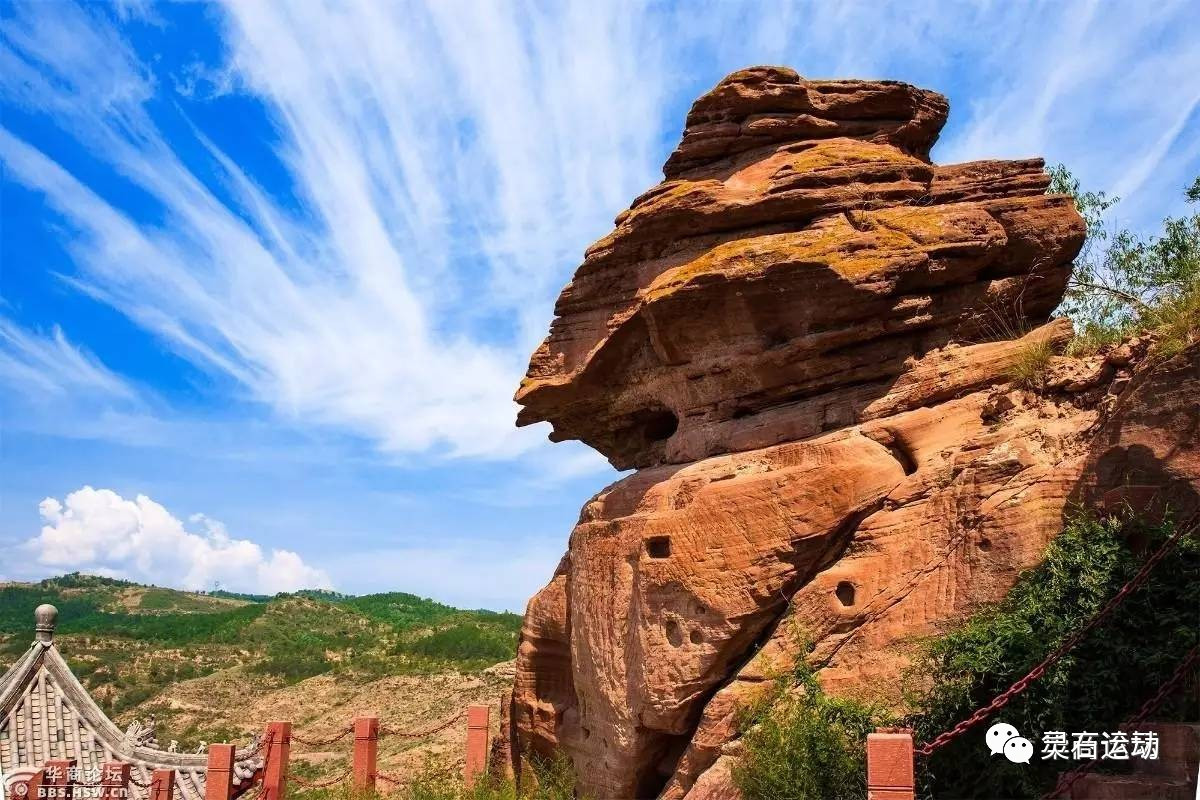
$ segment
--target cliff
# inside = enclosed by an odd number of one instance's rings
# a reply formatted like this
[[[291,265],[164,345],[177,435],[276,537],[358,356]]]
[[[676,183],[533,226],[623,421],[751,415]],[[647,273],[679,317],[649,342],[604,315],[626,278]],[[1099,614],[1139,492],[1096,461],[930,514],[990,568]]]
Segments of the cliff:
[[[617,217],[614,231],[593,245],[556,304],[556,317],[517,394],[521,424],[548,420],[555,440],[581,439],[632,473],[586,503],[559,569],[527,609],[505,729],[509,755],[563,749],[573,760],[583,791],[596,798],[735,796],[729,778],[739,706],[797,656],[797,629],[817,645],[810,656],[827,691],[870,695],[892,703],[911,640],[1004,595],[1019,573],[1038,562],[1071,499],[1088,501],[1127,484],[1165,486],[1177,503],[1195,503],[1200,465],[1196,451],[1200,358],[1194,348],[1166,364],[1151,362],[1141,341],[1083,360],[1050,356],[1034,390],[1013,379],[1035,354],[1058,349],[1072,336],[1069,321],[1052,320],[1086,231],[1070,197],[1046,194],[1049,181],[1040,159],[935,166],[927,158],[949,111],[945,97],[890,81],[810,81],[785,68],[759,67],[731,74],[692,106],[680,144],[664,166],[665,179]]]

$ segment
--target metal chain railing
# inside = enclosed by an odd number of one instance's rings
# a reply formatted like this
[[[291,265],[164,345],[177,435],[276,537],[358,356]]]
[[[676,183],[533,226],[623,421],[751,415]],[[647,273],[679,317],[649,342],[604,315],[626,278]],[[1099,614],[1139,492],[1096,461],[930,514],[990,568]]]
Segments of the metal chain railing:
[[[393,786],[403,786],[408,784],[409,780],[385,773],[377,772],[375,776],[377,779]]]
[[[1146,701],[1136,714],[1121,725],[1120,729],[1127,729],[1144,722],[1152,714],[1176,691],[1192,670],[1200,665],[1200,645],[1196,645],[1188,653],[1171,676],[1150,699]],[[1100,759],[1091,760],[1061,775],[1054,789],[1041,800],[1052,800],[1063,796],[1079,780],[1094,769]]]
[[[389,736],[396,736],[400,738],[413,739],[425,738],[440,732],[446,729],[465,718],[467,712],[464,710],[452,718],[428,729],[412,732],[407,732],[381,726],[379,733],[380,739]]]
[[[291,740],[307,747],[320,748],[330,746],[344,739],[353,732],[353,724],[341,730],[339,733],[328,739],[309,739],[293,732],[291,736]]]
[[[1084,625],[1068,638],[1031,670],[990,702],[951,728],[915,750],[916,755],[926,757],[989,717],[1026,689],[1033,682],[1038,679],[1092,630],[1104,621],[1132,594],[1143,585],[1155,567],[1176,545],[1183,536],[1192,534],[1196,528],[1192,523],[1197,515],[1192,515],[1185,524],[1180,524],[1175,531],[1143,565],[1136,575],[1128,582]]]
[[[295,783],[301,790],[308,790],[326,788],[344,782],[351,774],[353,770],[352,767],[330,778],[309,781],[293,774],[288,776],[288,781]]]

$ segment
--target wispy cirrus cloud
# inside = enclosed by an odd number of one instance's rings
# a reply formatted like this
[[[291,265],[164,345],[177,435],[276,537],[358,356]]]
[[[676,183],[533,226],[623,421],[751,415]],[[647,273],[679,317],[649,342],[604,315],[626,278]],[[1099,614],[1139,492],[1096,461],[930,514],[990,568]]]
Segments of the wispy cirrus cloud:
[[[41,335],[23,329],[0,316],[0,381],[11,386],[24,386],[26,392],[41,402],[70,395],[82,395],[111,402],[141,404],[139,392],[125,380],[110,370],[91,354],[70,342],[58,326]]]
[[[52,118],[156,203],[163,221],[153,225],[116,206],[32,145],[0,129],[0,153],[12,178],[38,191],[74,229],[75,286],[120,310],[190,360],[230,379],[283,417],[350,430],[393,452],[439,452],[467,456],[509,455],[529,447],[536,438],[513,430],[512,390],[547,320],[549,303],[583,243],[599,234],[617,209],[647,181],[652,147],[631,120],[653,118],[659,104],[654,92],[629,91],[649,45],[624,9],[572,6],[532,18],[537,36],[486,6],[473,11],[379,5],[234,3],[224,9],[229,68],[279,124],[278,156],[293,182],[294,197],[273,195],[232,157],[195,132],[209,159],[205,174],[186,164],[147,108],[156,84],[103,13],[64,5],[53,21],[30,5],[5,24],[6,95]],[[626,55],[612,59],[614,36],[629,46]],[[597,44],[590,52],[578,44],[589,35]]]

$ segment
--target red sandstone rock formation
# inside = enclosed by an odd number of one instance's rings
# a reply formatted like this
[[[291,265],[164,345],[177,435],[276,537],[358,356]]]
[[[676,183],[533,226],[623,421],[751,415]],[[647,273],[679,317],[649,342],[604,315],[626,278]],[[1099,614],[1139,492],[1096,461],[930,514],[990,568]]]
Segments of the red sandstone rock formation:
[[[555,308],[557,316],[519,391],[520,423],[551,421],[554,439],[580,438],[633,473],[587,502],[554,578],[528,605],[506,725],[508,752],[566,750],[589,797],[731,798],[736,709],[771,675],[796,657],[796,629],[817,645],[811,657],[830,692],[872,693],[890,701],[911,639],[1005,594],[1020,571],[1034,565],[1060,527],[1067,499],[1133,482],[1171,484],[1185,496],[1197,485],[1197,353],[1177,358],[1172,375],[1138,368],[1145,348],[1129,348],[1085,362],[1057,358],[1040,393],[1012,386],[1013,363],[1040,340],[1061,346],[1071,335],[1069,322],[1048,318],[1060,300],[1085,228],[1068,197],[1049,194],[1041,160],[987,161],[943,167],[926,160],[949,109],[944,97],[896,82],[806,81],[787,68],[756,68],[734,73],[696,102],[660,185],[636,199],[609,236],[594,244]],[[1166,432],[1148,409],[1172,416]]]

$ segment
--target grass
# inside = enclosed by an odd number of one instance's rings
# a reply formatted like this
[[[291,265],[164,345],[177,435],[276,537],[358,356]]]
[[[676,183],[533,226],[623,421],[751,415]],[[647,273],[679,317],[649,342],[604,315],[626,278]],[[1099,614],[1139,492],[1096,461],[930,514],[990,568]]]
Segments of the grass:
[[[1149,312],[1148,317],[1149,327],[1158,334],[1157,353],[1166,358],[1172,357],[1200,340],[1200,282],[1181,295],[1161,304]]]
[[[1028,341],[1021,346],[1007,370],[1007,377],[1018,386],[1034,390],[1042,388],[1048,368],[1054,355],[1053,344],[1047,339]]]
[[[520,789],[513,780],[486,776],[469,789],[465,787],[459,769],[430,759],[406,785],[394,787],[380,780],[380,788],[386,788],[388,793],[354,791],[348,784],[306,791],[290,785],[286,800],[588,800],[585,796],[577,794],[575,779],[570,763],[565,756],[560,755],[550,760],[531,764],[522,779]]]

